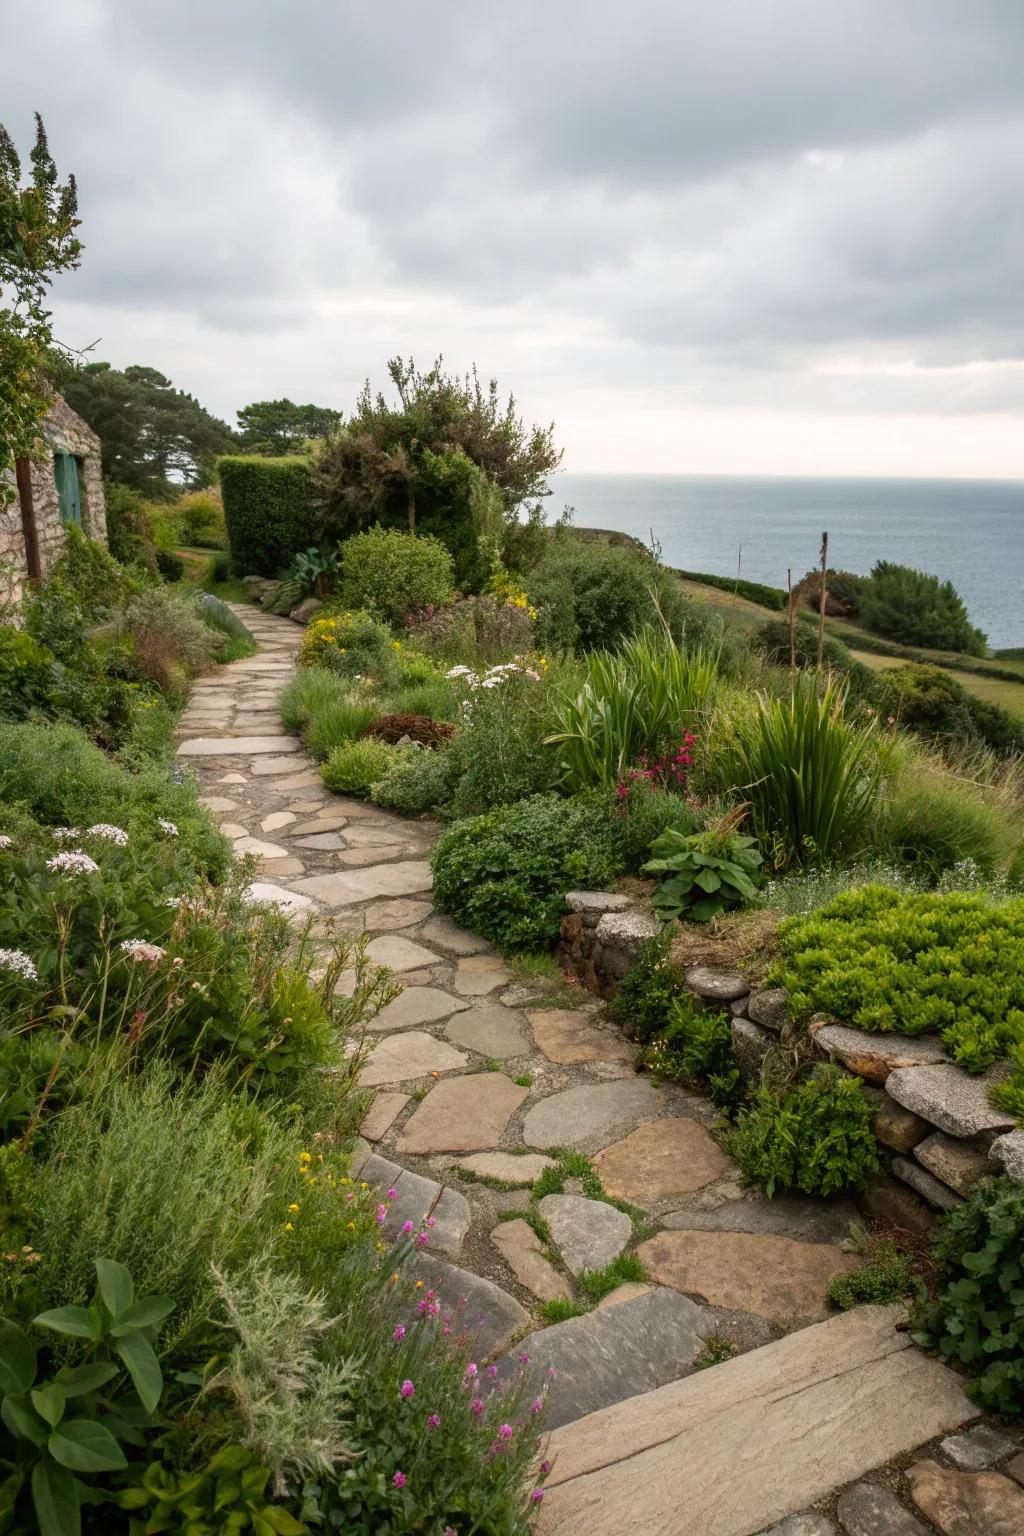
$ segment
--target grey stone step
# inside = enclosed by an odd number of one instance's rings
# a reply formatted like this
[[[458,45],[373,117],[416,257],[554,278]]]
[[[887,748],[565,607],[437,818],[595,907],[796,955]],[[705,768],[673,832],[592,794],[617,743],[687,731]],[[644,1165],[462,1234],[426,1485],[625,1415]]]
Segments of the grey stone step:
[[[653,1536],[749,1536],[803,1509],[876,1467],[978,1416],[956,1375],[922,1353],[895,1327],[902,1314],[898,1308],[862,1307],[641,1396],[635,1396],[554,1430],[547,1455],[555,1463],[537,1519],[537,1536],[618,1536],[625,1530]]]

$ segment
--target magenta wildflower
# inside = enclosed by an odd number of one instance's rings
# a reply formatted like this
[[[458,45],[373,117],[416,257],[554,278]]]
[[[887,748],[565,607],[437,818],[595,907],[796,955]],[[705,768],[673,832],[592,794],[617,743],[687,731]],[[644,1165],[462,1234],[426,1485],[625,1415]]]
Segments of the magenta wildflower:
[[[406,1235],[412,1233],[414,1223],[410,1220],[406,1220],[402,1226],[402,1233]]]
[[[392,1187],[387,1192],[387,1200],[393,1200],[397,1198],[397,1189]]]
[[[484,1412],[484,1402],[479,1398],[474,1398],[470,1404],[470,1408],[474,1415],[478,1417]]]
[[[498,1438],[504,1441],[507,1441],[512,1438],[514,1432],[511,1425],[506,1423],[501,1425],[498,1431]]]
[[[531,1405],[531,1414],[535,1416],[539,1414],[542,1410],[544,1405],[543,1397],[538,1395],[533,1401]]]
[[[539,1503],[544,1498],[544,1490],[540,1487],[535,1487],[530,1496],[532,1503]]]
[[[429,1416],[427,1420],[427,1427],[430,1429],[435,1429],[439,1427],[441,1423],[440,1415],[434,1413]]]
[[[400,1390],[400,1394],[403,1399],[412,1398],[415,1394],[415,1388],[414,1384],[411,1380],[407,1379],[402,1384]]]
[[[487,1367],[486,1375],[492,1380],[498,1376],[498,1367],[493,1364]]]
[[[392,1337],[396,1341],[400,1342],[406,1337],[406,1330],[404,1325],[399,1324],[394,1328]]]
[[[540,1467],[540,1475],[545,1476],[551,1471],[552,1463],[548,1460],[542,1460]]]
[[[401,1470],[397,1470],[392,1479],[393,1486],[398,1489],[404,1488],[407,1483],[407,1477]]]
[[[427,1216],[425,1223],[426,1227],[432,1229],[435,1224],[435,1218],[432,1216]]]
[[[530,1362],[530,1356],[524,1352],[519,1354],[519,1358],[520,1362],[524,1365],[528,1365]]]
[[[425,1232],[420,1232],[416,1237],[415,1242],[416,1246],[421,1248],[426,1246],[429,1240],[429,1235]]]

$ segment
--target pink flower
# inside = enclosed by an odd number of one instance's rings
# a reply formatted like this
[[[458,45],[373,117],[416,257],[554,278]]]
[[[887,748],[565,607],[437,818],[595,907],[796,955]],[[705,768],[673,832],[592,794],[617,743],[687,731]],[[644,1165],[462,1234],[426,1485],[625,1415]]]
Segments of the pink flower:
[[[421,1232],[416,1236],[415,1245],[421,1248],[426,1247],[429,1241],[429,1235],[425,1232]]]
[[[537,1396],[531,1405],[531,1414],[535,1416],[539,1414],[542,1410],[545,1402],[541,1396]]]
[[[489,1378],[493,1380],[498,1374],[498,1367],[493,1364],[487,1367],[486,1373]]]
[[[470,1379],[474,1378],[477,1374],[478,1369],[476,1364],[472,1362],[467,1365],[464,1375]]]
[[[552,1463],[548,1460],[542,1460],[540,1467],[540,1474],[545,1477],[551,1471]]]
[[[393,1188],[389,1188],[387,1192],[387,1200],[393,1200],[397,1198],[397,1189]]]
[[[399,1342],[405,1339],[406,1333],[404,1325],[399,1324],[394,1328],[392,1338]]]
[[[402,1384],[400,1390],[400,1396],[404,1399],[412,1398],[415,1394],[415,1388],[414,1384],[411,1380],[407,1379]]]
[[[393,1486],[397,1489],[401,1489],[405,1487],[407,1483],[407,1477],[401,1470],[397,1470],[392,1479]]]
[[[532,1503],[540,1503],[544,1496],[544,1490],[540,1487],[536,1487],[532,1492],[530,1496]]]
[[[441,1423],[440,1415],[434,1413],[429,1416],[427,1420],[427,1427],[430,1429],[435,1429],[439,1427]]]
[[[483,1414],[485,1405],[481,1399],[475,1397],[470,1404],[470,1408],[474,1415],[479,1417]]]
[[[412,1233],[414,1224],[410,1219],[403,1223],[401,1230],[403,1234],[407,1235]]]
[[[498,1438],[504,1441],[509,1441],[512,1437],[514,1432],[511,1425],[506,1423],[501,1425],[498,1431]]]
[[[432,1216],[427,1216],[425,1223],[426,1227],[430,1229],[434,1228],[435,1222],[435,1218]]]

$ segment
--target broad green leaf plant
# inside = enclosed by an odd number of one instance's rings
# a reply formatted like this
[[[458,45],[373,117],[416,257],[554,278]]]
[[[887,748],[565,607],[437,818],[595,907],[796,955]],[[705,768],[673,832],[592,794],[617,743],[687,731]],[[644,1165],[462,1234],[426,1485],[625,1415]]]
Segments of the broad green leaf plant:
[[[10,1319],[0,1319],[0,1471],[0,1532],[40,1532],[42,1536],[80,1536],[82,1504],[104,1498],[85,1478],[124,1470],[129,1465],[121,1444],[141,1444],[141,1431],[151,1425],[163,1390],[162,1373],[153,1345],[161,1323],[174,1308],[170,1299],[157,1296],[136,1298],[132,1276],[122,1264],[103,1258],[96,1260],[97,1289],[88,1307],[64,1306],[35,1316],[33,1326],[80,1342],[88,1359],[39,1378],[38,1353],[27,1333]]]

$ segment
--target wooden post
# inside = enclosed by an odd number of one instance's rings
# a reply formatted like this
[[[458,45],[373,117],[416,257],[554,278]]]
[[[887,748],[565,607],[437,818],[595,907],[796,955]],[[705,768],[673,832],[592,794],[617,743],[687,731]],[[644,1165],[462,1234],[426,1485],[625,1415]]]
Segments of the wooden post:
[[[795,610],[791,568],[787,568],[788,611],[788,621],[790,665],[791,673],[795,674],[796,666]]]
[[[736,582],[734,589],[730,618],[730,623],[734,625],[738,598],[738,588],[741,577],[742,546],[741,542],[738,546],[737,557]]]
[[[819,602],[819,620],[816,671],[820,672],[823,660],[824,630],[827,590],[828,531],[824,531],[822,536],[821,553],[821,582]]]
[[[31,479],[31,460],[23,457],[16,460],[16,479],[21,511],[27,573],[30,579],[38,580],[42,574],[35,517]]]

